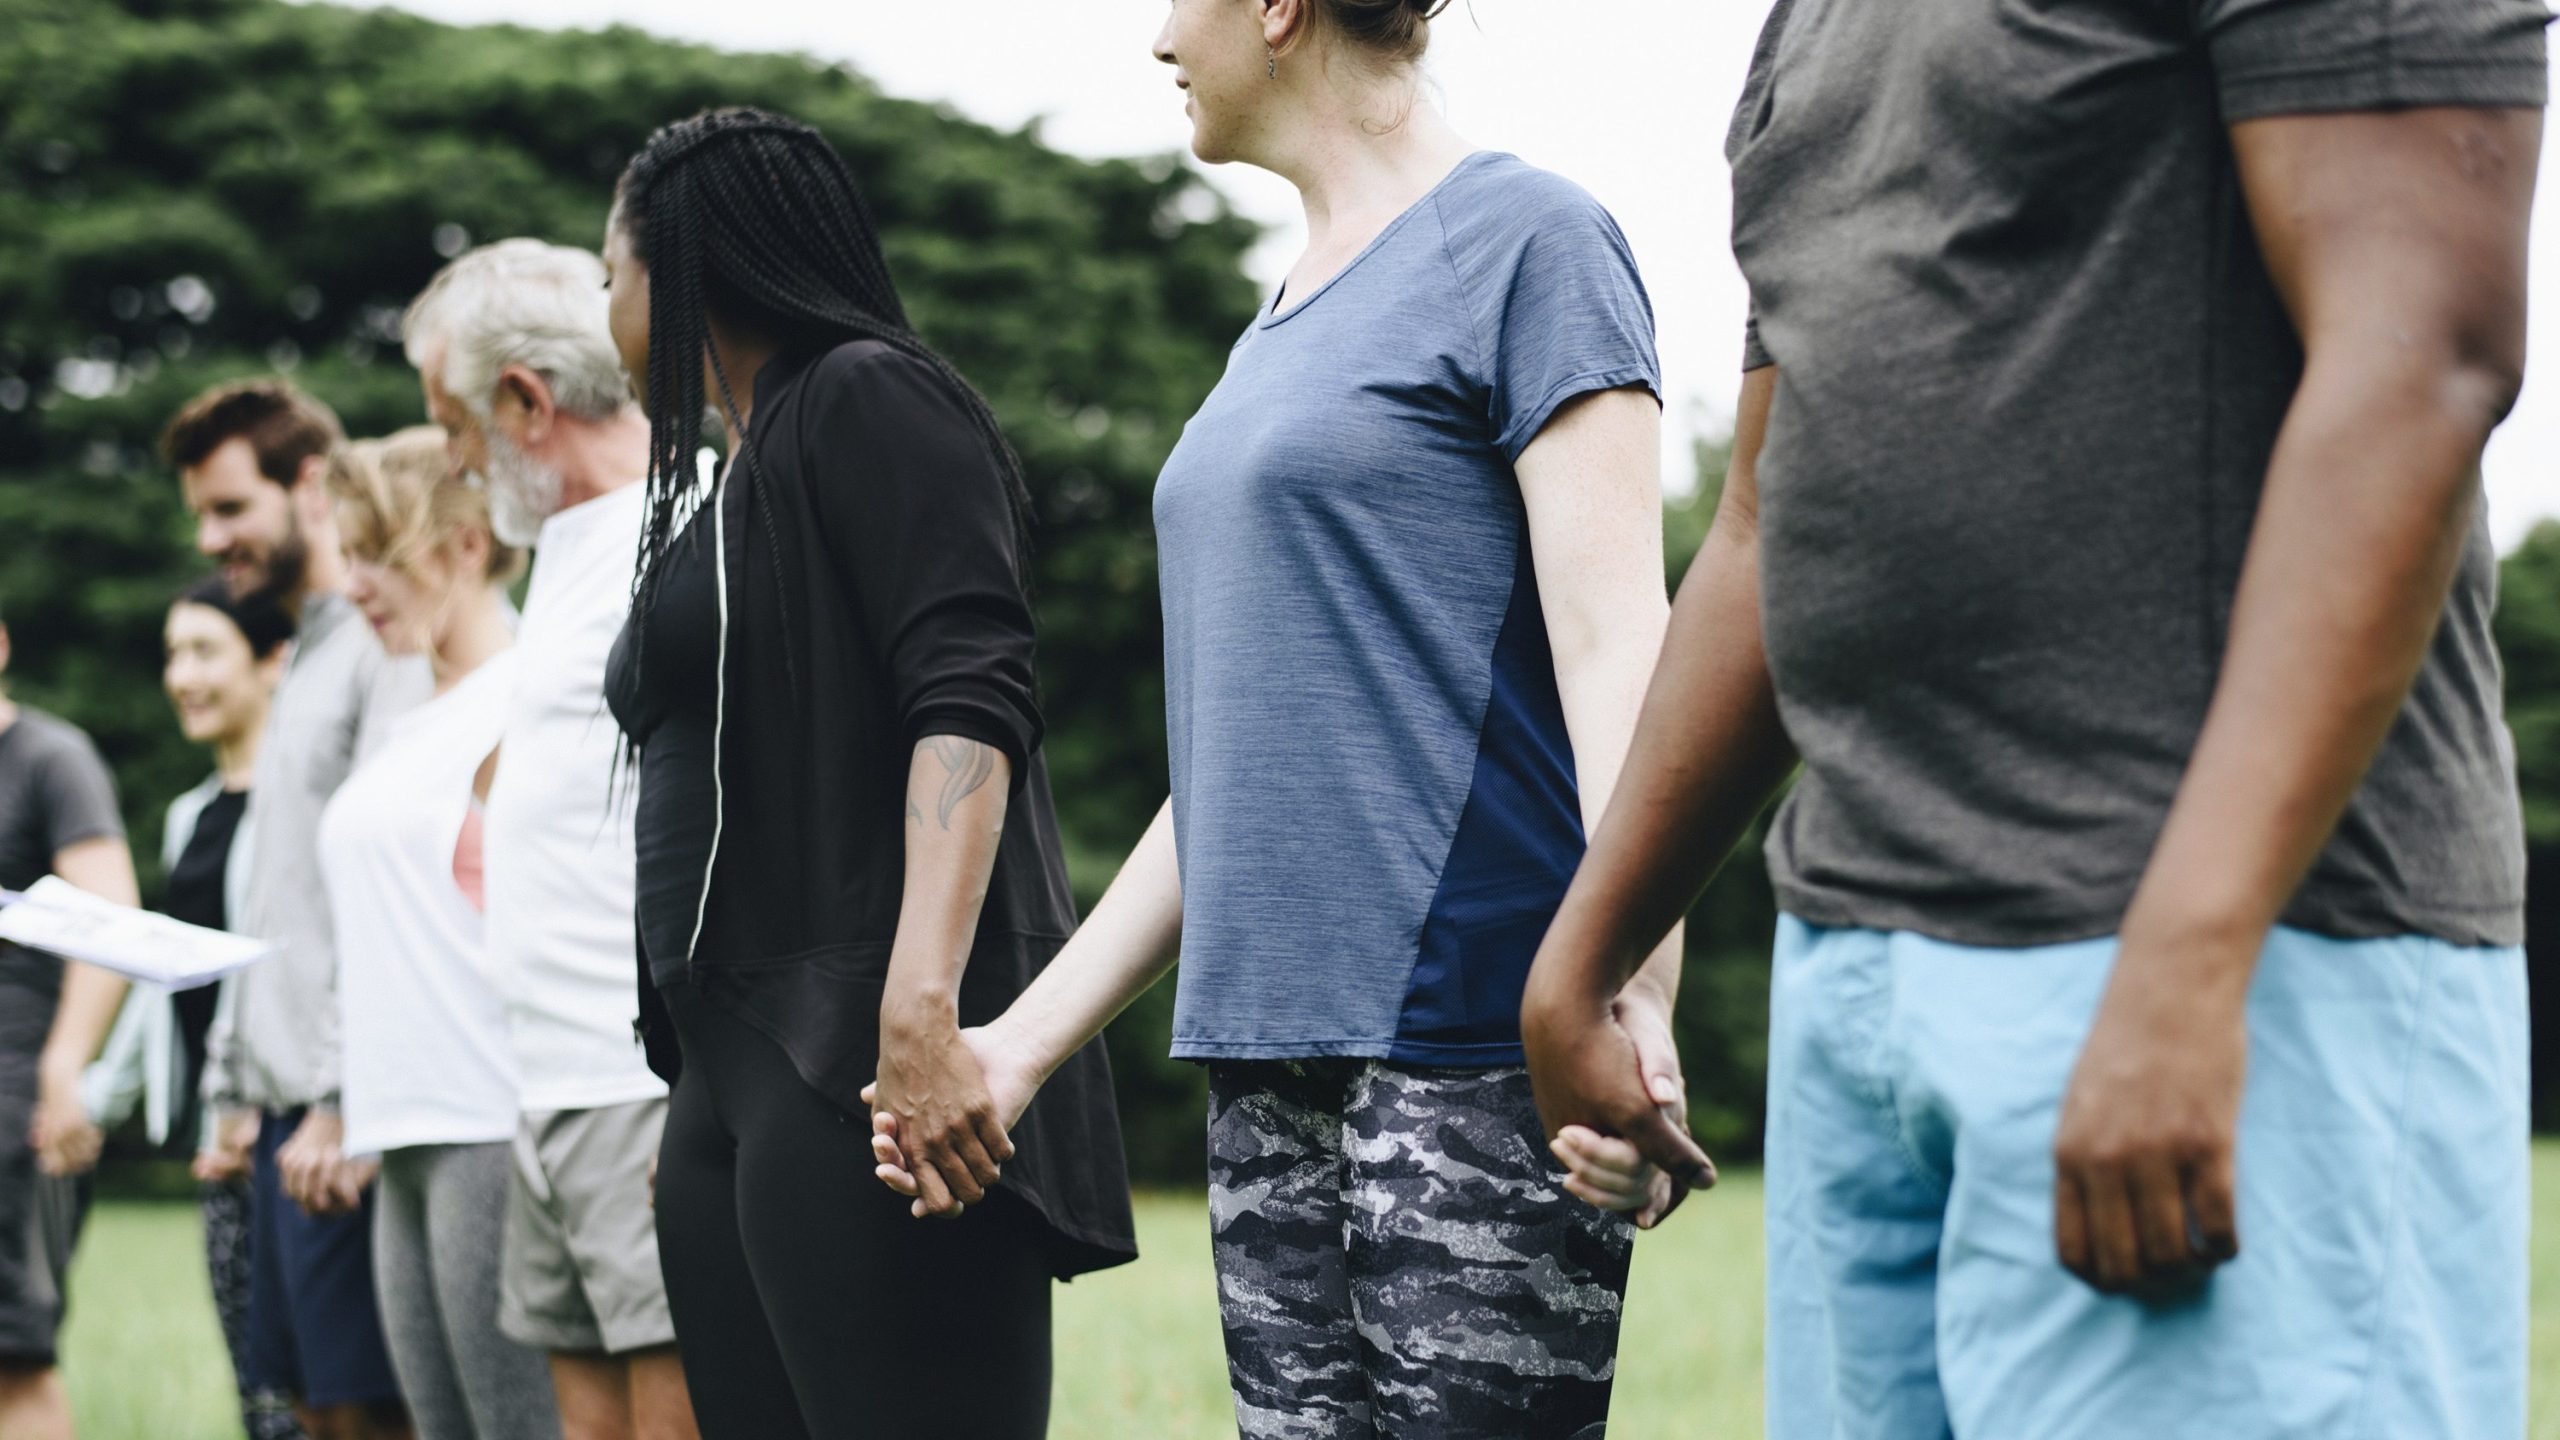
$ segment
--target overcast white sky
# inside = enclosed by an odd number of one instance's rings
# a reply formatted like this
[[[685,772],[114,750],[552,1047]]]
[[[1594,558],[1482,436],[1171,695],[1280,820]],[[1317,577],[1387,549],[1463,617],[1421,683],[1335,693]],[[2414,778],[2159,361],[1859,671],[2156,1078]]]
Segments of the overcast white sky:
[[[1727,246],[1729,181],[1720,150],[1726,120],[1769,0],[1461,0],[1437,25],[1429,70],[1457,127],[1480,145],[1512,151],[1580,182],[1614,211],[1632,241],[1656,306],[1675,454],[1688,431],[1724,425],[1736,386],[1744,291]],[[1189,130],[1169,74],[1148,55],[1166,0],[475,0],[400,0],[401,8],[456,21],[505,21],[563,28],[625,23],[733,49],[803,51],[852,62],[897,95],[947,101],[966,114],[1007,128],[1043,116],[1051,144],[1093,156],[1175,152]],[[2503,543],[2560,506],[2560,304],[2550,301],[2560,264],[2560,136],[2545,151],[2535,238],[2534,372],[2521,406],[2492,444],[2487,463],[2492,519]],[[1244,212],[1276,228],[1254,261],[1257,279],[1274,282],[1303,234],[1293,192],[1272,176],[1231,166],[1209,172]]]

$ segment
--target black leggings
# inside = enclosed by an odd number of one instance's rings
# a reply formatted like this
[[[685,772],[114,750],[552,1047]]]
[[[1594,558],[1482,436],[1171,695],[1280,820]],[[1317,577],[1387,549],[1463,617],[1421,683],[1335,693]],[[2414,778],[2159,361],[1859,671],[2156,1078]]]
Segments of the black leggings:
[[[660,1255],[691,1395],[704,1440],[850,1440],[921,1435],[1035,1440],[1046,1432],[1050,1385],[1050,1274],[1036,1246],[1036,1218],[1019,1198],[999,1192],[958,1221],[920,1221],[875,1177],[866,1117],[846,1114],[804,1083],[778,1044],[679,983],[662,992],[682,1046],[683,1066],[665,1124],[655,1192]]]

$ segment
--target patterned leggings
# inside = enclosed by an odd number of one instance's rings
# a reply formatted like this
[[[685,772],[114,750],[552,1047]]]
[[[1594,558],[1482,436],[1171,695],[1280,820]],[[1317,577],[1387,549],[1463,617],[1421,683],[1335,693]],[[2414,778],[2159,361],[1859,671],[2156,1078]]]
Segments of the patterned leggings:
[[[217,1313],[236,1376],[246,1374],[247,1316],[251,1269],[250,1185],[244,1180],[200,1186],[200,1206],[205,1235],[209,1276]],[[239,1395],[242,1423],[249,1440],[306,1440],[293,1411],[291,1398],[283,1392],[256,1388],[242,1381]]]
[[[1214,1253],[1239,1430],[1245,1440],[1597,1440],[1605,1431],[1633,1226],[1566,1194],[1547,1151],[1525,1071],[1424,1069],[1339,1059],[1278,1062],[1220,1062],[1210,1066],[1209,1160]]]

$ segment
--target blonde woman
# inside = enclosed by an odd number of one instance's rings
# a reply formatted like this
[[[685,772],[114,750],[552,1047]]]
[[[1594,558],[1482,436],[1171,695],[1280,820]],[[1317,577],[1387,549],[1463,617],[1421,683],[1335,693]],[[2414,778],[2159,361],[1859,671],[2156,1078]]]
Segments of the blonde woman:
[[[348,1154],[381,1158],[373,1237],[377,1289],[395,1367],[422,1440],[550,1440],[561,1433],[544,1357],[498,1334],[499,1252],[510,1179],[517,1096],[501,993],[490,966],[481,928],[481,814],[514,686],[512,618],[502,591],[524,558],[494,538],[484,491],[450,473],[442,431],[424,426],[336,452],[326,473],[348,562],[347,593],[392,655],[424,655],[434,671],[434,697],[402,718],[334,796],[321,820],[321,862],[337,929],[344,1071],[342,1103]]]

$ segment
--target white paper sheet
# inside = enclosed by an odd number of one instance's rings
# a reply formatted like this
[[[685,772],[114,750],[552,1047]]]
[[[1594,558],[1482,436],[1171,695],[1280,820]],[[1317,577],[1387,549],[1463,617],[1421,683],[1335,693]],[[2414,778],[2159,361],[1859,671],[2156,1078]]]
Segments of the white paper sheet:
[[[132,978],[176,990],[204,985],[274,954],[276,947],[265,941],[188,924],[154,912],[118,905],[49,875],[23,893],[0,891],[0,939],[95,965]]]

